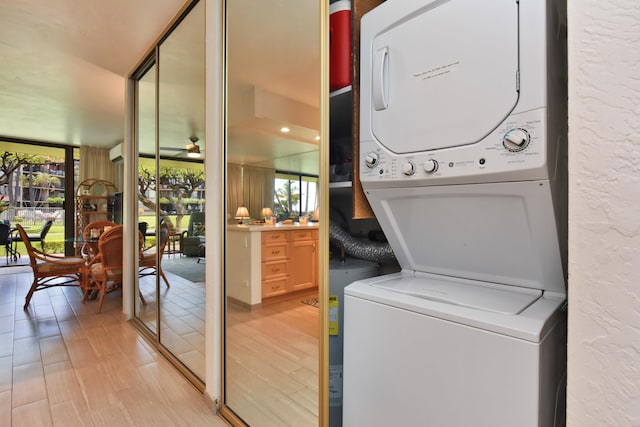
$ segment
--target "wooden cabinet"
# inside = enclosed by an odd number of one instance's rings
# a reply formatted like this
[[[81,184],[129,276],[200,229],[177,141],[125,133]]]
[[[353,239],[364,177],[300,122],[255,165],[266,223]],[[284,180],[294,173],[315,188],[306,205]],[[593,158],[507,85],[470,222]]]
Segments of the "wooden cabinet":
[[[267,298],[301,290],[317,287],[318,283],[317,260],[318,233],[317,229],[291,229],[293,230],[263,231],[261,238],[261,274],[262,298]]]
[[[289,246],[288,239],[289,235],[287,231],[266,231],[262,233],[261,262],[262,297],[267,298],[283,294],[288,291],[288,276],[289,258],[288,260]]]
[[[303,231],[291,231],[290,254],[290,272],[289,291],[295,291],[303,289],[317,287],[318,283],[317,276],[318,255],[317,251],[318,243],[318,230],[305,230]]]
[[[318,229],[314,226],[287,225],[274,227],[268,226],[249,226],[229,225],[226,239],[225,280],[227,296],[229,300],[250,308],[274,297],[287,297],[295,292],[311,290],[318,286]]]

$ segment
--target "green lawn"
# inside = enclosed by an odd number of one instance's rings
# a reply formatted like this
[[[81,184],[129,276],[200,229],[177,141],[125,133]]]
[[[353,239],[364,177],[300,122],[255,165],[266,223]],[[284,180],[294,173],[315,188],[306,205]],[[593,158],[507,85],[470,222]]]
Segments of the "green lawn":
[[[60,254],[64,253],[64,224],[54,224],[45,238],[45,248],[47,253],[56,254]],[[148,230],[154,230],[156,226],[156,219],[154,215],[142,215],[139,220],[149,223]],[[25,231],[29,234],[38,234],[43,224],[40,225],[25,227]],[[25,256],[27,253],[25,245],[21,242],[17,242],[17,250],[21,255]],[[185,231],[188,225],[189,216],[185,215],[181,222],[181,229]],[[146,246],[154,244],[154,237],[147,237]],[[176,215],[168,216],[174,225],[176,224]],[[38,249],[41,249],[39,242],[34,242],[34,246]]]

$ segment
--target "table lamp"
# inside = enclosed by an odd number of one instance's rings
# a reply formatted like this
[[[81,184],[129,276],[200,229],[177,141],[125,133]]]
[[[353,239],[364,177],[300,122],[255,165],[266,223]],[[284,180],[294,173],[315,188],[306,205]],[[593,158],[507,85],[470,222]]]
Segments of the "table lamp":
[[[234,218],[238,220],[238,224],[243,224],[244,220],[250,218],[250,215],[247,207],[241,206],[242,207],[238,207]]]
[[[265,222],[269,221],[270,219],[273,215],[271,208],[267,207],[263,207],[265,208],[262,208],[260,215],[263,219],[264,217]]]

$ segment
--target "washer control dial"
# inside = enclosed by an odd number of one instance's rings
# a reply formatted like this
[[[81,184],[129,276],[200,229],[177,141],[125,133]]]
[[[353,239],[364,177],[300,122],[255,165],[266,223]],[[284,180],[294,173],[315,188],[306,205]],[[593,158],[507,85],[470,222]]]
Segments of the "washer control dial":
[[[402,165],[402,171],[405,175],[410,176],[415,174],[415,167],[413,163],[411,162],[407,162]]]
[[[438,163],[437,161],[433,159],[429,159],[424,163],[423,167],[425,172],[429,173],[433,173],[437,171],[438,167]]]
[[[378,165],[379,159],[378,154],[374,152],[370,152],[366,154],[365,153],[364,161],[365,159],[365,163],[369,168],[373,168]]]
[[[528,145],[530,141],[530,135],[525,129],[519,128],[514,128],[509,131],[504,135],[503,140],[503,146],[509,151],[514,152],[518,152],[524,150]]]

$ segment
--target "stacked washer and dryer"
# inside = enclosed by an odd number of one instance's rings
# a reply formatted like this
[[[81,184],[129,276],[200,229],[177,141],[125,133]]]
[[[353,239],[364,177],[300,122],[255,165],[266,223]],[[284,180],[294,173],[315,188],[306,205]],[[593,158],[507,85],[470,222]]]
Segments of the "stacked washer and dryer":
[[[561,0],[389,0],[364,16],[361,23],[361,80],[360,177],[366,195],[403,269],[399,273],[357,281],[345,288],[344,394],[344,426],[375,426],[554,426],[563,424],[566,359],[566,167],[567,139],[566,80],[566,4]]]

